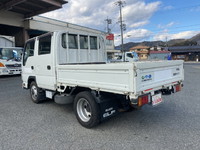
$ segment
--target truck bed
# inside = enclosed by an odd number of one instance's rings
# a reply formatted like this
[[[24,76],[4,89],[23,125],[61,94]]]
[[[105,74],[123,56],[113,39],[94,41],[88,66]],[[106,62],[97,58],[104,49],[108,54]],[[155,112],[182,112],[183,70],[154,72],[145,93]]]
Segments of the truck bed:
[[[97,64],[88,64],[66,65],[57,65],[57,81],[58,85],[66,85],[71,87],[75,87],[77,86],[90,88],[96,90],[115,93],[120,94],[132,94],[136,95],[141,92],[147,92],[154,89],[160,89],[164,88],[184,79],[183,68],[183,61],[179,60],[173,61],[152,61],[130,62],[119,63]]]

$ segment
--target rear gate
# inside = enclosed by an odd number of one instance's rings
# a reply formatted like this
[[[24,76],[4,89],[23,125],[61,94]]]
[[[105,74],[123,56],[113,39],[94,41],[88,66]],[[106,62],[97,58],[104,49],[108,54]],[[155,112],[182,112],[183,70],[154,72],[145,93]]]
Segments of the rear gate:
[[[141,64],[137,65],[137,69],[136,92],[147,91],[153,90],[155,88],[161,87],[165,85],[171,85],[171,84],[179,81],[184,79],[183,72],[183,65],[182,61],[163,61],[159,62],[153,61],[155,62],[148,62],[146,68],[145,67],[145,62],[144,62]]]
[[[183,61],[154,61],[152,62],[141,62],[137,64],[136,65],[137,70],[136,89],[136,93],[145,94],[149,93],[152,91],[156,91],[164,88],[171,87],[171,85],[175,85],[177,84],[184,79],[183,68]],[[162,102],[161,93],[156,93],[155,95],[151,95],[148,100],[154,106]],[[142,96],[142,97],[138,99],[138,104],[141,104],[146,101],[144,100],[145,95]],[[178,86],[174,86],[175,92],[180,91],[181,85],[176,85]]]

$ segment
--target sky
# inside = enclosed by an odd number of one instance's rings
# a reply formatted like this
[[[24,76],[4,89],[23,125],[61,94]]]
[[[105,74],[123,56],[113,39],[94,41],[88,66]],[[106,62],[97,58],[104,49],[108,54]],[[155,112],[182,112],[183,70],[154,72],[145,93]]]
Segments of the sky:
[[[124,6],[122,10],[123,23],[126,24],[126,31],[124,31],[124,43],[130,42],[153,41],[160,40],[165,41],[173,39],[185,39],[190,38],[196,34],[200,33],[200,0],[124,0]],[[112,32],[115,36],[115,45],[120,45],[120,35],[119,12],[119,6],[115,3],[119,0],[68,0],[67,4],[63,5],[63,8],[58,10],[43,14],[43,16],[76,24],[96,29],[103,31],[106,31],[106,18],[112,19],[112,23],[110,26]]]

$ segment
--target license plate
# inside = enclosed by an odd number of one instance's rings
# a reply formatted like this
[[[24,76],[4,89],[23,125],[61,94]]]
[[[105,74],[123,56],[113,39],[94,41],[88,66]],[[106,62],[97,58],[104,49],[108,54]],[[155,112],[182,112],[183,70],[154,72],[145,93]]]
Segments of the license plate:
[[[161,96],[161,92],[160,94],[153,95],[152,98],[152,106],[155,106],[159,104],[163,101]]]

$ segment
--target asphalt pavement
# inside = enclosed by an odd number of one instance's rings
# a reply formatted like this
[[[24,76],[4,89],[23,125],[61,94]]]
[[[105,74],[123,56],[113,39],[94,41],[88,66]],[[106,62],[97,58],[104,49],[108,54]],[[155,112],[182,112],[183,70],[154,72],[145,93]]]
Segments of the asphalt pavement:
[[[90,129],[86,129],[79,124],[76,119],[71,105],[59,105],[50,100],[40,104],[35,104],[30,100],[29,91],[21,89],[21,76],[7,77],[0,77],[0,150],[73,150],[123,150],[194,150],[200,150],[200,64],[184,64],[185,72],[185,76],[184,87],[181,92],[168,96],[164,96],[164,102],[157,107],[153,107],[149,105],[144,106],[141,110],[135,110],[131,112],[122,113],[102,123],[97,127]]]

